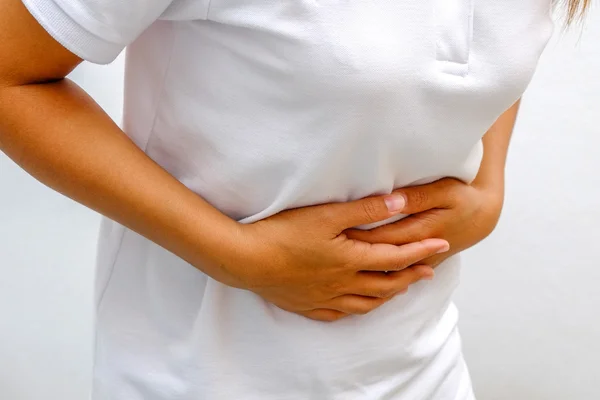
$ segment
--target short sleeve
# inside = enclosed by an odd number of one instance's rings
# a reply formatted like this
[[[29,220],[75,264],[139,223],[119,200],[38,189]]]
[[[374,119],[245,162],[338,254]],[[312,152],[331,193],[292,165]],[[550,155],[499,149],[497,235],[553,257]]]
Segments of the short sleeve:
[[[99,64],[107,64],[114,60],[125,47],[132,42],[147,28],[164,13],[174,0],[22,0],[24,4],[37,21],[61,44],[82,59]]]

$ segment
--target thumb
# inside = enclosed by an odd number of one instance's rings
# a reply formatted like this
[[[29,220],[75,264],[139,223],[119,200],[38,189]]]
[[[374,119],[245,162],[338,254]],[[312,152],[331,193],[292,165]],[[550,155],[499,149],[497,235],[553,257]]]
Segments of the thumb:
[[[405,197],[398,193],[393,193],[389,195],[369,197],[344,203],[335,203],[322,206],[325,219],[332,222],[336,229],[340,231],[357,226],[373,223],[385,220],[400,213],[403,209],[405,205]]]

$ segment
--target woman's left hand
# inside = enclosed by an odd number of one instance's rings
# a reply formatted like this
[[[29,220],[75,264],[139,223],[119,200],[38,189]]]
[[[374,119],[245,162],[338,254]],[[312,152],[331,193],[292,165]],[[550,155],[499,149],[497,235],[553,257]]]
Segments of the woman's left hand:
[[[399,245],[420,241],[427,238],[439,238],[447,240],[450,244],[450,251],[430,257],[419,263],[434,268],[449,257],[474,245],[486,238],[494,229],[499,219],[503,201],[503,189],[468,184],[452,178],[445,178],[429,184],[404,188],[394,192],[404,194],[406,203],[402,213],[410,215],[400,221],[366,231],[352,229],[345,232],[349,238],[372,243],[383,243]]]

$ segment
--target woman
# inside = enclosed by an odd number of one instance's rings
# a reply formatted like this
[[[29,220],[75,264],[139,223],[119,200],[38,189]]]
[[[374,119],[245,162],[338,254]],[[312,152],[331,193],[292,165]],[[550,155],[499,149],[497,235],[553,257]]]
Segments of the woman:
[[[461,268],[456,254],[482,240],[495,226],[502,206],[504,161],[519,101],[552,30],[551,0],[409,1],[201,0],[4,0],[0,8],[0,148],[40,181],[107,216],[100,237],[97,284],[97,325],[94,400],[289,399],[336,399],[465,400],[474,398],[457,331],[457,311],[450,300]],[[124,133],[87,95],[64,77],[83,60],[106,64],[128,45]],[[573,16],[583,5],[575,0],[569,4]]]

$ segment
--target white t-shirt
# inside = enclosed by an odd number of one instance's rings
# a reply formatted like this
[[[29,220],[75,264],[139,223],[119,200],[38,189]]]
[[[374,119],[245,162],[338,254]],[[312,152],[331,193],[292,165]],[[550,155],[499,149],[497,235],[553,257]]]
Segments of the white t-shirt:
[[[246,223],[262,219],[287,208],[354,199],[448,176],[470,181],[476,176],[482,155],[481,138],[497,117],[521,96],[531,78],[540,55],[552,31],[551,0],[322,0],[23,0],[32,13],[59,42],[83,58],[96,63],[110,62],[128,44],[124,128],[138,146],[179,180],[229,216]],[[415,284],[409,291],[366,316],[351,317],[335,323],[319,323],[275,308],[254,294],[220,284],[158,246],[115,223],[104,220],[100,242],[97,288],[98,311],[94,400],[351,400],[355,399],[434,400],[465,400],[474,398],[456,327],[457,312],[450,299],[459,279],[459,260],[455,256],[439,267],[434,281]]]

